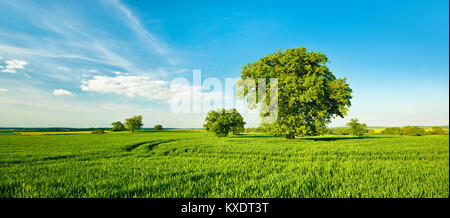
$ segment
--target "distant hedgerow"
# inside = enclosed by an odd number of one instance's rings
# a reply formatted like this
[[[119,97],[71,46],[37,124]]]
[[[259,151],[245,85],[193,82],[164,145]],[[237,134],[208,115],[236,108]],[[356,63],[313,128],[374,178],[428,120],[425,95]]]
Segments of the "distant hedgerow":
[[[91,134],[103,134],[106,132],[102,129],[98,129],[91,131]]]

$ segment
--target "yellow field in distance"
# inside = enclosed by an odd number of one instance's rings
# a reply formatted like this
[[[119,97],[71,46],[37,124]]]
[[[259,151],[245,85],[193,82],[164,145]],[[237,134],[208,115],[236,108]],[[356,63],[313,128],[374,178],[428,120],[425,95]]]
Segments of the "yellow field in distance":
[[[92,132],[90,131],[72,131],[70,132],[17,132],[20,133],[22,135],[52,135],[69,134],[88,134]],[[111,132],[109,131],[104,131],[107,132]]]

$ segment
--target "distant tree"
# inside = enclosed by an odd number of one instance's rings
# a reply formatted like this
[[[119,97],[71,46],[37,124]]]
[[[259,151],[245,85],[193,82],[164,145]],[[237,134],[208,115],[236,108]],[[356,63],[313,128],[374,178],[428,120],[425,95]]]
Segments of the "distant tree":
[[[163,130],[163,126],[159,124],[158,124],[154,126],[154,130]]]
[[[330,128],[325,128],[323,133],[326,134],[333,134],[333,130]]]
[[[345,128],[336,128],[332,130],[334,131],[332,132],[334,132],[339,135],[349,135],[351,133],[351,129]]]
[[[134,132],[134,131],[142,128],[143,126],[142,117],[141,115],[137,115],[130,118],[127,118],[125,124],[126,128],[132,132]]]
[[[388,127],[390,128],[386,128],[381,132],[385,135],[401,135],[402,133],[402,128],[398,127]]]
[[[327,123],[328,125],[333,117],[344,117],[351,105],[352,92],[345,78],[336,78],[326,65],[328,58],[323,53],[307,52],[306,48],[300,48],[279,50],[262,58],[255,62],[246,65],[242,67],[240,83],[248,79],[254,79],[256,83],[256,89],[262,85],[258,82],[263,78],[268,85],[271,78],[278,78],[278,111],[275,123],[268,128],[269,133],[276,135],[284,135],[288,139],[295,139],[295,136],[316,135],[323,134]],[[241,98],[246,96],[250,104],[254,104],[251,89],[243,85],[238,87],[238,93]],[[267,86],[266,91],[266,99],[269,99],[270,92],[273,87]],[[259,116],[267,117],[269,113],[262,112]],[[266,101],[267,106],[271,107],[272,101]]]
[[[402,129],[402,133],[403,135],[412,136],[421,136],[425,134],[425,130],[422,128],[414,126],[404,126]]]
[[[115,121],[117,122],[114,122],[110,125],[112,125],[111,131],[124,131],[125,129],[125,127],[123,123],[119,121]]]
[[[254,127],[252,128],[246,128],[244,132],[249,133],[253,132],[258,133],[265,133],[265,128],[262,124],[261,126],[259,126],[255,128]]]
[[[431,130],[432,134],[444,134],[444,131],[442,127],[436,126],[434,127],[432,127],[432,132]]]
[[[243,120],[242,116],[238,113],[236,109],[224,110],[226,109],[220,109],[216,111],[213,110],[209,111],[205,119],[204,127],[207,131],[212,132],[219,137],[223,137],[227,136],[230,132],[233,134],[238,134],[244,131],[244,127],[245,123]]]
[[[354,118],[350,120],[352,121],[346,124],[346,125],[350,127],[351,130],[351,134],[356,136],[360,136],[364,135],[367,131],[367,125],[364,123],[359,123],[358,119]]]
[[[103,134],[106,132],[102,129],[98,129],[91,131],[91,134]]]

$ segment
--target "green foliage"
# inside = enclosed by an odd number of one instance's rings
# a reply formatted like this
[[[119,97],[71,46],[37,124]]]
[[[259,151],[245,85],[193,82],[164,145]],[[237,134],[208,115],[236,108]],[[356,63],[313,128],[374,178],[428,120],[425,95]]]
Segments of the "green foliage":
[[[163,126],[159,124],[157,124],[154,126],[154,130],[163,130]]]
[[[333,127],[332,132],[337,134],[340,135],[350,135],[351,133],[351,129],[347,128],[334,128]]]
[[[102,129],[98,129],[91,131],[91,134],[103,134],[106,132]]]
[[[381,132],[385,135],[401,135],[402,133],[402,128],[398,127],[388,127],[390,128],[386,128]]]
[[[324,129],[323,135],[324,134],[333,134],[333,130],[329,128],[328,128]]]
[[[142,128],[143,127],[142,116],[140,115],[136,115],[131,118],[127,118],[125,124],[126,128],[133,132]]]
[[[230,127],[231,125],[231,134],[233,135],[237,135],[244,131],[244,125],[246,124],[244,121],[243,117],[238,113],[236,109],[235,110],[234,108],[229,111],[228,112],[229,119],[231,120]]]
[[[212,132],[219,137],[225,137],[230,133],[236,135],[244,131],[244,127],[245,123],[242,116],[237,112],[235,108],[229,110],[221,109],[215,111],[213,110],[209,111],[205,119],[204,127],[207,131]]]
[[[403,135],[412,136],[421,136],[425,134],[425,130],[423,128],[412,126],[404,126],[402,129],[402,133]]]
[[[359,123],[358,119],[354,118],[350,120],[352,121],[346,124],[346,125],[350,127],[351,133],[353,135],[357,136],[361,136],[368,132],[367,127],[368,126],[364,123]]]
[[[278,78],[278,116],[276,122],[268,128],[268,132],[275,135],[285,134],[286,138],[292,139],[296,136],[307,136],[323,134],[327,123],[328,125],[333,117],[344,117],[351,105],[350,99],[352,91],[346,81],[346,79],[336,78],[326,65],[328,59],[323,53],[307,52],[307,48],[301,48],[281,50],[260,59],[256,62],[247,64],[242,68],[241,75],[241,82],[249,78],[255,79],[257,88],[259,87],[258,78],[266,78],[266,99],[269,99],[270,87],[269,82],[269,78]],[[251,93],[247,86],[240,86],[238,93],[239,97],[248,96],[247,100],[252,104],[255,96],[249,96]],[[272,106],[270,101],[266,101],[267,106]],[[260,113],[263,117],[269,115],[266,113]]]
[[[184,131],[138,132],[132,133],[125,131],[112,134],[97,135],[90,134],[49,135],[31,136],[0,134],[1,149],[0,162],[0,198],[138,198],[342,198],[449,198],[449,137],[440,135],[419,137],[399,136],[394,137],[376,136],[366,137],[340,136],[324,136],[300,138],[299,140],[286,140],[277,137],[263,136],[257,133],[220,138],[200,132]]]
[[[265,132],[270,135],[275,136],[284,136],[289,139],[293,138],[293,135],[286,135],[278,125],[274,124],[265,124],[264,127]]]
[[[110,125],[112,125],[111,131],[124,131],[125,129],[125,127],[123,123],[119,121],[115,121],[117,122],[114,122]]]
[[[442,127],[436,126],[434,127],[432,127],[432,129],[431,133],[434,134],[438,134],[440,135],[445,133]]]
[[[246,128],[245,131],[247,133],[265,133],[266,131],[264,127],[265,126],[260,125],[262,126],[258,126],[257,128]]]

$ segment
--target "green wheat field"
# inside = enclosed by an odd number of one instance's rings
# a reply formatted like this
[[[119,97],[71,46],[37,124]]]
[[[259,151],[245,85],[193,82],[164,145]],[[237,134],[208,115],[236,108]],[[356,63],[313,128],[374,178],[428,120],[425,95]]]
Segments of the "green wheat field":
[[[415,197],[423,198],[434,197],[445,198],[449,197],[449,135],[413,136],[367,136],[363,137],[337,136],[304,137],[293,140],[286,140],[282,137],[272,137],[255,133],[219,138],[202,131],[139,131],[134,133],[126,132],[112,132],[104,134],[76,134],[40,135],[0,134],[0,198],[56,197],[97,198],[136,197],[174,198],[183,197],[238,197],[304,198],[393,197]]]

